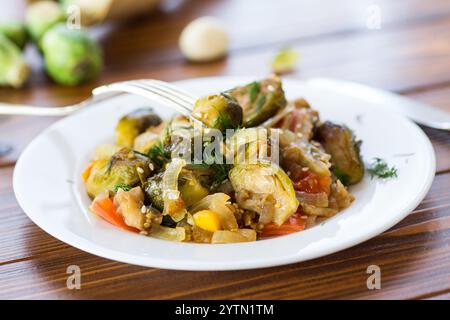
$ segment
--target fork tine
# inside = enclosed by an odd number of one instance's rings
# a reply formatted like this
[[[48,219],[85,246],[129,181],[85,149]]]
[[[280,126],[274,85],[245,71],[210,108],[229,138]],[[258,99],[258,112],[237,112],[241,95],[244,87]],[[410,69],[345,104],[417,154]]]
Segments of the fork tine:
[[[156,87],[147,83],[136,82],[131,85],[135,86],[141,88],[141,89],[152,93],[160,96],[172,102],[173,103],[175,103],[185,109],[185,111],[189,113],[190,114],[192,110],[192,105],[191,103],[186,101],[179,97],[163,90],[158,87]]]
[[[187,101],[193,104],[196,102],[197,98],[186,91],[183,90],[169,83],[162,81],[153,79],[149,79],[148,81],[163,88],[168,90],[170,92],[184,98]]]
[[[189,102],[177,95],[175,95],[160,88],[145,82],[136,80],[130,81],[118,82],[96,88],[93,90],[93,94],[97,96],[103,94],[114,92],[123,92],[130,93],[150,99],[156,100],[165,104],[169,104],[171,106],[177,111],[186,116],[199,125],[204,126],[202,122],[192,117],[191,113],[192,109],[192,100]]]
[[[167,88],[159,84],[152,81],[142,80],[138,80],[140,81],[136,81],[136,86],[137,85],[145,89],[156,91],[160,93],[161,95],[169,97],[176,100],[180,103],[184,105],[191,112],[196,99],[185,94],[177,89]]]

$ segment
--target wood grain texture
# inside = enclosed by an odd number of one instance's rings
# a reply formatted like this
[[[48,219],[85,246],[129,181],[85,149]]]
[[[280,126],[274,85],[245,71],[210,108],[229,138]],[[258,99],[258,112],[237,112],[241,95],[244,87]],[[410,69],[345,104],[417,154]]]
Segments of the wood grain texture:
[[[231,272],[186,272],[151,269],[123,264],[96,257],[73,248],[62,243],[39,230],[21,211],[14,200],[7,183],[0,184],[0,197],[8,209],[0,209],[0,217],[3,222],[0,232],[2,247],[0,255],[0,298],[67,298],[80,299],[103,298],[132,298],[143,299],[166,298],[186,298],[190,299],[209,298],[225,298],[268,299],[272,298],[295,299],[330,298],[423,298],[432,296],[434,292],[442,293],[450,290],[450,173],[437,176],[429,193],[422,203],[403,221],[378,237],[345,251],[315,260],[281,267]],[[70,265],[79,265],[82,272],[82,289],[71,291],[66,288],[66,268]],[[367,267],[373,264],[380,266],[382,273],[382,289],[374,291],[366,290]],[[0,169],[0,177],[7,178],[11,176],[11,168]]]
[[[382,11],[382,29],[374,31],[367,30],[365,23],[366,8],[374,1],[322,1],[319,6],[315,0],[228,1],[184,0],[179,6],[171,7],[169,2],[157,13],[123,24],[102,26],[92,31],[101,41],[105,51],[106,67],[99,80],[74,88],[56,86],[44,75],[42,60],[32,47],[25,54],[32,64],[33,74],[27,87],[20,90],[0,88],[0,101],[56,106],[77,102],[88,97],[92,88],[102,83],[137,78],[157,78],[168,80],[217,75],[265,75],[270,71],[267,66],[274,53],[282,46],[291,45],[302,53],[299,68],[288,76],[302,79],[318,76],[327,76],[356,81],[401,93],[443,109],[450,111],[450,7],[448,0],[422,1],[418,0],[376,1]],[[0,143],[12,144],[14,152],[0,160],[0,298],[45,298],[90,299],[94,298],[129,299],[199,298],[248,299],[367,299],[448,299],[450,294],[450,133],[424,128],[436,151],[438,174],[428,195],[408,217],[382,235],[347,250],[312,261],[273,268],[231,272],[183,272],[145,268],[114,262],[88,254],[65,244],[43,232],[28,219],[16,202],[12,189],[12,173],[15,160],[29,140],[55,120],[48,118],[0,117]],[[177,38],[184,25],[194,18],[203,15],[213,15],[222,19],[229,29],[232,40],[229,58],[206,64],[191,64],[184,61],[177,48]],[[66,288],[66,268],[73,264],[80,266],[82,273],[82,289],[73,291]],[[382,290],[368,291],[366,268],[372,264],[380,265],[382,273]]]

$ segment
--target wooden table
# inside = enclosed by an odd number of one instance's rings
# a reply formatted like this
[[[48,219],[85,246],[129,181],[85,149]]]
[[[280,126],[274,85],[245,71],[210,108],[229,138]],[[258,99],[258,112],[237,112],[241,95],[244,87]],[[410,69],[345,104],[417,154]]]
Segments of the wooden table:
[[[219,1],[195,0],[181,2],[168,1],[158,13],[125,24],[99,27],[94,31],[101,40],[104,49],[106,66],[101,78],[94,82],[74,88],[56,86],[42,74],[42,62],[34,50],[28,50],[27,55],[33,65],[33,74],[29,85],[22,90],[0,89],[0,101],[56,106],[76,102],[89,96],[90,90],[99,84],[135,78],[154,78],[172,80],[213,75],[265,75],[269,73],[268,61],[280,47],[289,45],[301,52],[301,62],[297,71],[288,76],[303,79],[315,76],[327,76],[356,81],[396,92],[450,111],[450,4],[448,0],[376,0],[341,1],[287,0],[253,0]],[[71,299],[116,298],[162,299],[179,298],[322,299],[326,298],[389,299],[450,299],[450,133],[423,128],[433,143],[437,157],[437,173],[430,192],[420,205],[404,220],[391,229],[375,238],[348,250],[312,261],[267,269],[230,272],[186,272],[151,269],[119,263],[94,256],[69,246],[50,236],[33,224],[18,206],[13,193],[11,179],[17,156],[30,139],[54,120],[18,117],[0,118],[0,141],[10,143],[15,151],[0,160],[0,298],[67,298]],[[194,18],[203,15],[212,15],[221,18],[229,29],[232,41],[230,53],[226,59],[208,64],[190,64],[183,59],[177,47],[177,38],[184,25]],[[66,285],[68,265],[79,265],[82,272],[82,290],[67,290]],[[367,267],[373,264],[381,267],[381,290],[367,290]],[[370,29],[366,26],[369,5],[374,3],[379,6],[381,14],[381,29]]]

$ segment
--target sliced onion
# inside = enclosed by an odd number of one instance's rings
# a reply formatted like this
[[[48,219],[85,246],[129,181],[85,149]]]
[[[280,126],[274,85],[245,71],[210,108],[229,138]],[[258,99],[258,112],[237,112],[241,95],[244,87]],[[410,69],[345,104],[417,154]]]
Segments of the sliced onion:
[[[148,235],[159,239],[165,240],[176,241],[180,241],[178,242],[184,241],[186,236],[185,233],[185,229],[181,227],[171,228],[158,225],[154,224],[156,225],[152,225],[151,229],[149,230]]]
[[[327,208],[328,206],[328,196],[325,192],[319,193],[309,193],[300,191],[296,191],[296,197],[298,201],[302,204],[306,204],[322,208]]]
[[[325,217],[330,217],[336,214],[339,210],[331,208],[321,208],[306,204],[301,204],[302,209],[305,214],[310,215]]]
[[[230,243],[243,242],[256,241],[256,232],[252,229],[240,229],[236,231],[229,231],[223,230],[215,231],[212,236],[211,243],[216,244]]]
[[[183,219],[187,213],[184,202],[181,198],[180,193],[178,190],[178,178],[182,168],[186,165],[186,161],[178,158],[174,158],[167,167],[166,171],[164,173],[162,181],[163,196],[164,206],[164,214],[170,215],[175,222],[177,222]]]
[[[222,227],[226,230],[238,230],[238,225],[236,219],[232,211],[228,206],[230,198],[227,194],[221,193],[216,193],[207,196],[198,202],[190,211],[192,213],[208,209],[213,211],[219,215],[220,220]]]

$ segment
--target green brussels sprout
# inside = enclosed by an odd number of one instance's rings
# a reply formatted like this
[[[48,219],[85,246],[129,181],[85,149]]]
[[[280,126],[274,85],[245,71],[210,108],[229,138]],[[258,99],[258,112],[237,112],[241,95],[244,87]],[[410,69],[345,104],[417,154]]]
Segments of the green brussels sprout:
[[[337,178],[345,185],[350,185],[355,184],[362,180],[364,173],[364,164],[361,158],[360,151],[360,147],[361,141],[357,141],[353,133],[349,128],[335,124],[331,122],[327,121],[319,127],[316,134],[318,141],[320,141],[324,147],[327,153],[331,154],[332,171]]]
[[[0,26],[0,34],[2,34],[18,46],[18,48],[22,50],[25,46],[27,42],[28,38],[28,35],[25,27],[23,23],[15,21],[13,22],[1,23]]]
[[[165,172],[161,172],[149,178],[148,178],[147,182],[145,186],[145,190],[146,194],[150,201],[152,206],[162,212],[164,208],[163,192],[162,185],[162,181],[164,173]]]
[[[211,95],[198,99],[195,104],[193,109],[192,116],[205,124],[207,127],[216,129],[223,131],[226,129],[234,129],[240,126],[242,123],[243,112],[241,107],[234,98],[227,94],[222,93],[222,94]]]
[[[116,140],[117,144],[123,146],[131,148],[134,144],[135,138],[140,134],[146,131],[149,127],[153,127],[157,126],[162,123],[161,118],[153,112],[152,108],[139,108],[127,114],[120,119],[117,125],[115,130],[116,136]]]
[[[46,70],[50,77],[56,82],[63,85],[76,85],[90,80],[98,76],[101,70],[103,62],[100,47],[94,40],[90,38],[86,31],[82,29],[69,29],[63,24],[58,24],[48,31],[41,40],[41,45],[44,56]]]
[[[274,115],[281,109],[285,107],[287,103],[280,78],[273,76],[258,82],[253,82],[247,85],[230,90],[228,93],[235,98],[243,110],[243,127],[253,127],[260,124]]]
[[[273,163],[259,163],[257,164],[248,164],[236,165],[229,173],[229,177],[232,185],[236,193],[236,201],[241,208],[254,211],[260,215],[259,222],[264,224],[273,222],[280,226],[297,210],[299,203],[296,197],[292,182],[283,170]]]
[[[126,148],[122,148],[109,159],[102,159],[94,161],[92,168],[86,181],[86,187],[88,195],[93,198],[99,194],[106,191],[115,191],[119,187],[124,189],[125,185],[127,189],[139,185],[146,179],[150,172],[148,158],[139,155],[135,153],[130,149]]]
[[[53,1],[41,1],[30,4],[27,9],[25,20],[26,27],[32,39],[40,46],[40,42],[45,33],[51,28],[55,25],[61,22],[64,22],[66,18],[66,15],[62,7],[57,3]]]
[[[19,48],[10,40],[6,37],[0,33],[0,86],[11,86],[16,88],[21,87],[28,78],[30,72],[30,68],[22,56]]]

